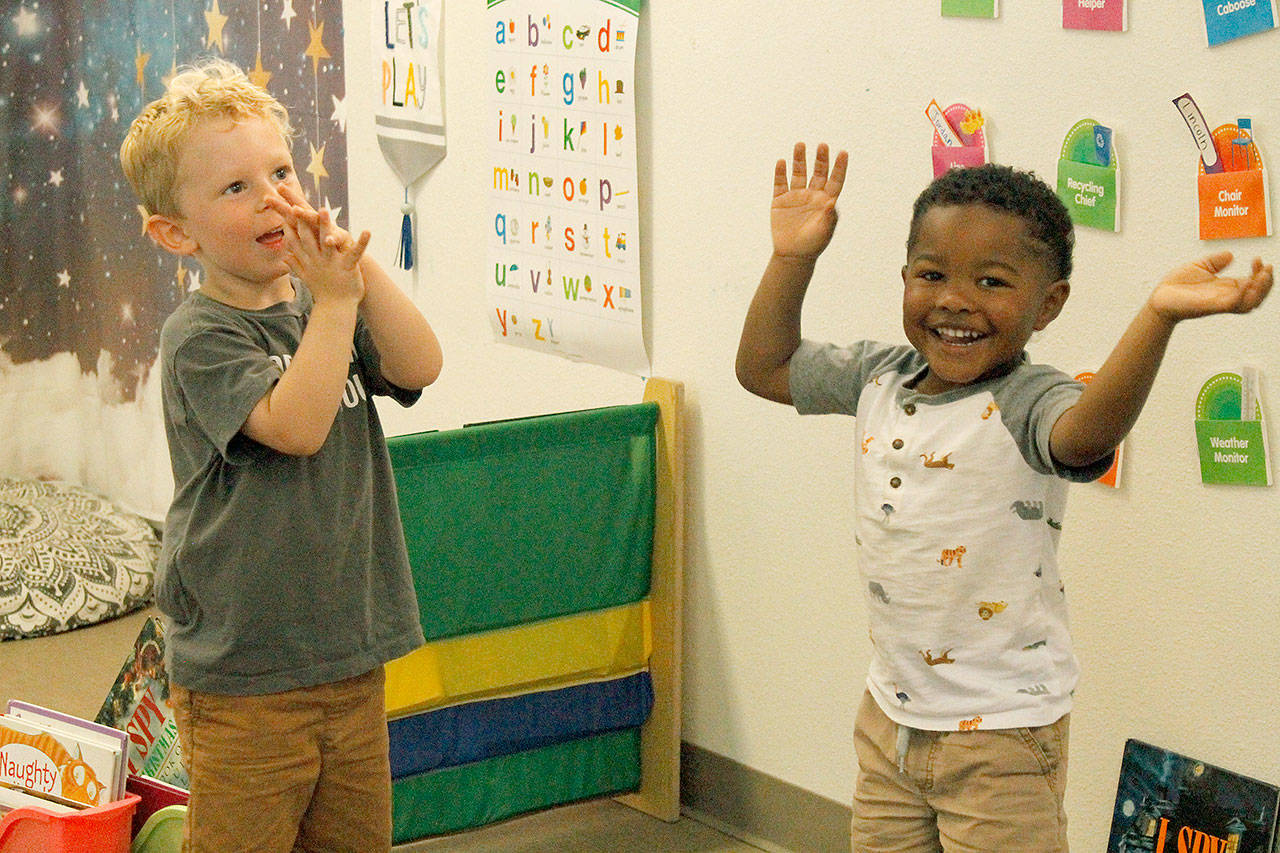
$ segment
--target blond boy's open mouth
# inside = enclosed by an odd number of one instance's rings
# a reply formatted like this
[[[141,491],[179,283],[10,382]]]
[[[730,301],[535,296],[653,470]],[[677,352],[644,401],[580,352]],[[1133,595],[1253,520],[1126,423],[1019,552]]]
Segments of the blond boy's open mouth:
[[[284,234],[282,227],[262,235],[257,238],[257,242],[270,247],[276,247],[283,244]]]

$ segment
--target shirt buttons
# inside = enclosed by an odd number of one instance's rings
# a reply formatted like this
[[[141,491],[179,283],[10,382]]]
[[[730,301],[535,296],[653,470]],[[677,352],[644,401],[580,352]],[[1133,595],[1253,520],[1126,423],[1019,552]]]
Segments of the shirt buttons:
[[[892,488],[899,488],[901,485],[901,478],[895,476],[890,479],[889,483]]]
[[[895,450],[903,448],[904,444],[903,439],[896,439],[892,442],[892,446]]]
[[[910,416],[915,414],[916,410],[916,405],[912,403],[908,403],[904,405],[903,409],[906,415]]]

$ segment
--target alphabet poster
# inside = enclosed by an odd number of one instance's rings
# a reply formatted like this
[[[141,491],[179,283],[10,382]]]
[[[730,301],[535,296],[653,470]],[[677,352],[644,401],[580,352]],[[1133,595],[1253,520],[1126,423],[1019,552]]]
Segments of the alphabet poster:
[[[501,342],[647,376],[650,369],[642,329],[638,184],[637,180],[634,63],[640,0],[488,0],[488,26],[491,34],[489,144],[490,199],[489,250],[492,277],[487,283],[490,328]]]

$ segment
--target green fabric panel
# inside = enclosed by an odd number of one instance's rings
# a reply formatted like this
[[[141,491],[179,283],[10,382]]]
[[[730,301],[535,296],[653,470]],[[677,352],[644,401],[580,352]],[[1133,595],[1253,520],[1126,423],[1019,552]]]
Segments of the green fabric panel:
[[[393,842],[398,843],[484,825],[523,813],[585,798],[634,790],[640,786],[640,729],[627,729],[455,767],[428,772],[393,782]]]
[[[456,430],[400,436],[388,440],[424,632],[429,640],[636,602],[648,595],[653,541],[656,403],[642,403],[491,423]]]

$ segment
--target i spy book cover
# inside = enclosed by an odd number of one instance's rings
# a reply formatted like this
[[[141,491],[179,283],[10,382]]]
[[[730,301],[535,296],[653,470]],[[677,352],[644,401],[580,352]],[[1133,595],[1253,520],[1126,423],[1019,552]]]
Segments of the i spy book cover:
[[[190,784],[182,763],[173,711],[169,703],[169,684],[164,662],[164,638],[162,624],[156,617],[149,617],[144,624],[94,721],[128,733],[127,770],[129,774],[144,774],[183,788]]]
[[[1280,808],[1280,786],[1258,780],[1131,738],[1124,749],[1107,852],[1117,853],[1280,853],[1277,836],[1277,813]]]

